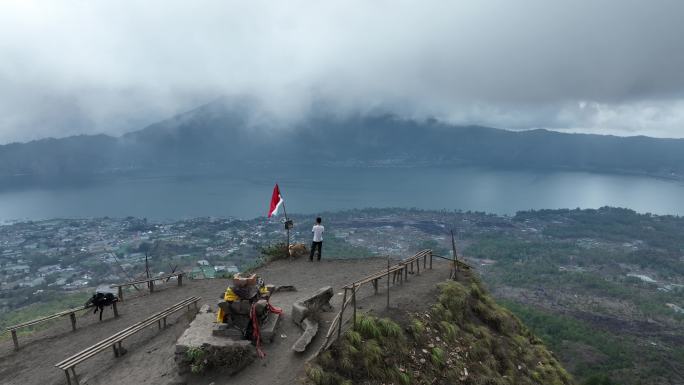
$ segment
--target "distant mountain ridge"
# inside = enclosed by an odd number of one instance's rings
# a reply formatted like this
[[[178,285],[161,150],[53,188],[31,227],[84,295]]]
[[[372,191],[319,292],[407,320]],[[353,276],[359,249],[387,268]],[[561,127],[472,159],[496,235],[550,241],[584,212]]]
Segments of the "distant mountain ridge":
[[[342,118],[327,113],[317,113],[298,124],[285,128],[275,127],[272,123],[255,121],[247,104],[220,100],[120,137],[102,135],[76,136],[59,139],[44,139],[26,143],[16,143],[0,146],[0,177],[24,176],[33,177],[87,176],[138,171],[154,173],[160,170],[189,170],[238,168],[245,164],[294,163],[307,163],[314,157],[324,164],[351,165],[413,165],[418,164],[469,165],[516,169],[569,170],[638,174],[681,179],[684,175],[684,139],[662,139],[646,137],[621,137],[585,134],[569,134],[543,130],[513,131],[477,126],[453,126],[433,120],[421,121],[400,119],[393,115],[349,116]]]

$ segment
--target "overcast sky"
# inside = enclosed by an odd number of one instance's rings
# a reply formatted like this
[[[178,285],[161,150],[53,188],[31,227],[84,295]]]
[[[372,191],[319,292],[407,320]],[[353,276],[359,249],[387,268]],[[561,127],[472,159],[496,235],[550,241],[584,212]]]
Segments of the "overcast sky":
[[[83,133],[121,134],[206,103],[222,95],[247,95],[260,101],[259,110],[285,124],[295,123],[322,101],[340,113],[385,111],[411,118],[435,117],[453,123],[479,124],[512,129],[545,128],[571,131],[684,138],[684,0],[555,0],[388,1],[380,0],[308,1],[183,1],[161,0],[129,1],[52,1],[1,0],[0,5],[0,143]]]

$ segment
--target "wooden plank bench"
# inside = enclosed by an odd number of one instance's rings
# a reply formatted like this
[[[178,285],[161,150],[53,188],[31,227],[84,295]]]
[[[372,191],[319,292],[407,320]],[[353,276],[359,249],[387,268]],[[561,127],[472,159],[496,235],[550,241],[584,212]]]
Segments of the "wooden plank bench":
[[[118,296],[119,300],[123,301],[123,288],[125,287],[132,286],[145,283],[149,289],[150,293],[154,292],[154,281],[163,280],[168,280],[173,277],[177,277],[178,286],[182,286],[182,280],[185,273],[183,272],[178,272],[164,275],[156,277],[147,278],[123,283],[110,285],[111,288],[117,288],[118,292]]]
[[[75,314],[80,311],[92,309],[93,305],[88,305],[70,309],[22,323],[10,326],[5,329],[5,332],[9,331],[11,333],[15,351],[19,349],[17,330],[23,328],[32,326],[68,315],[71,321],[72,331],[76,331],[76,318]],[[118,313],[116,301],[112,304],[115,317],[118,317]]]
[[[131,336],[149,326],[157,323],[161,330],[163,321],[164,328],[166,325],[166,318],[176,312],[187,307],[189,311],[192,304],[197,310],[197,303],[202,297],[192,296],[170,307],[152,315],[141,321],[124,329],[105,339],[91,346],[54,365],[65,372],[67,384],[72,385],[72,378],[74,384],[78,385],[79,383],[75,370],[75,366],[103,351],[107,349],[111,346],[114,352],[115,358],[124,354],[122,344],[123,340]]]

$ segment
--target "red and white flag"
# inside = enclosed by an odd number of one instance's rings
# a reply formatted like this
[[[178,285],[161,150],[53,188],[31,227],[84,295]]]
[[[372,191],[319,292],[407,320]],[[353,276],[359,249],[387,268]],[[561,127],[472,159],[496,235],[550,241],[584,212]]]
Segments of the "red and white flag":
[[[279,208],[283,203],[284,202],[280,193],[279,187],[277,183],[276,183],[274,187],[272,196],[270,204],[270,208],[268,214],[269,219],[272,216],[277,214]]]

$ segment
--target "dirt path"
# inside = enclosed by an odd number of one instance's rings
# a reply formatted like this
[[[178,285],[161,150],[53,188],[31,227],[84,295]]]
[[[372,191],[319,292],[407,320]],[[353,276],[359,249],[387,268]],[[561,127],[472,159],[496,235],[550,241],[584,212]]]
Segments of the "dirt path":
[[[226,384],[294,384],[304,376],[304,364],[320,346],[331,321],[342,302],[341,286],[386,267],[386,259],[332,260],[311,263],[304,259],[293,261],[277,261],[257,270],[266,282],[278,285],[294,285],[298,291],[277,293],[272,299],[273,304],[283,308],[285,312],[273,344],[263,346],[268,357],[257,361],[235,376],[227,377],[212,375],[186,380],[189,385]],[[162,288],[153,294],[129,299],[120,308],[121,317],[98,322],[95,316],[90,314],[79,318],[79,329],[71,333],[68,319],[61,320],[50,329],[30,337],[21,339],[22,347],[19,352],[11,352],[11,340],[0,343],[0,380],[3,385],[65,384],[64,374],[53,366],[57,362],[151,314],[190,296],[198,295],[213,308],[227,285],[227,280],[212,280],[190,281],[181,288],[173,286]],[[123,343],[129,352],[117,360],[108,352],[104,352],[76,368],[82,385],[109,384],[113,383],[163,385],[182,383],[175,371],[174,355],[175,341],[187,326],[189,317],[179,312],[167,329],[160,331],[152,326]],[[289,350],[302,331],[290,321],[289,315],[293,301],[325,286],[332,286],[336,294],[332,300],[334,312],[324,313],[318,335],[305,354],[296,354]],[[449,272],[447,264],[435,259],[433,270],[426,270],[419,276],[413,274],[403,286],[391,286],[390,293],[392,307],[413,307],[433,300],[425,297],[432,292],[436,283],[447,278]],[[364,287],[356,298],[361,311],[384,312],[386,295],[385,281],[381,281],[379,295],[374,295],[371,286]]]

